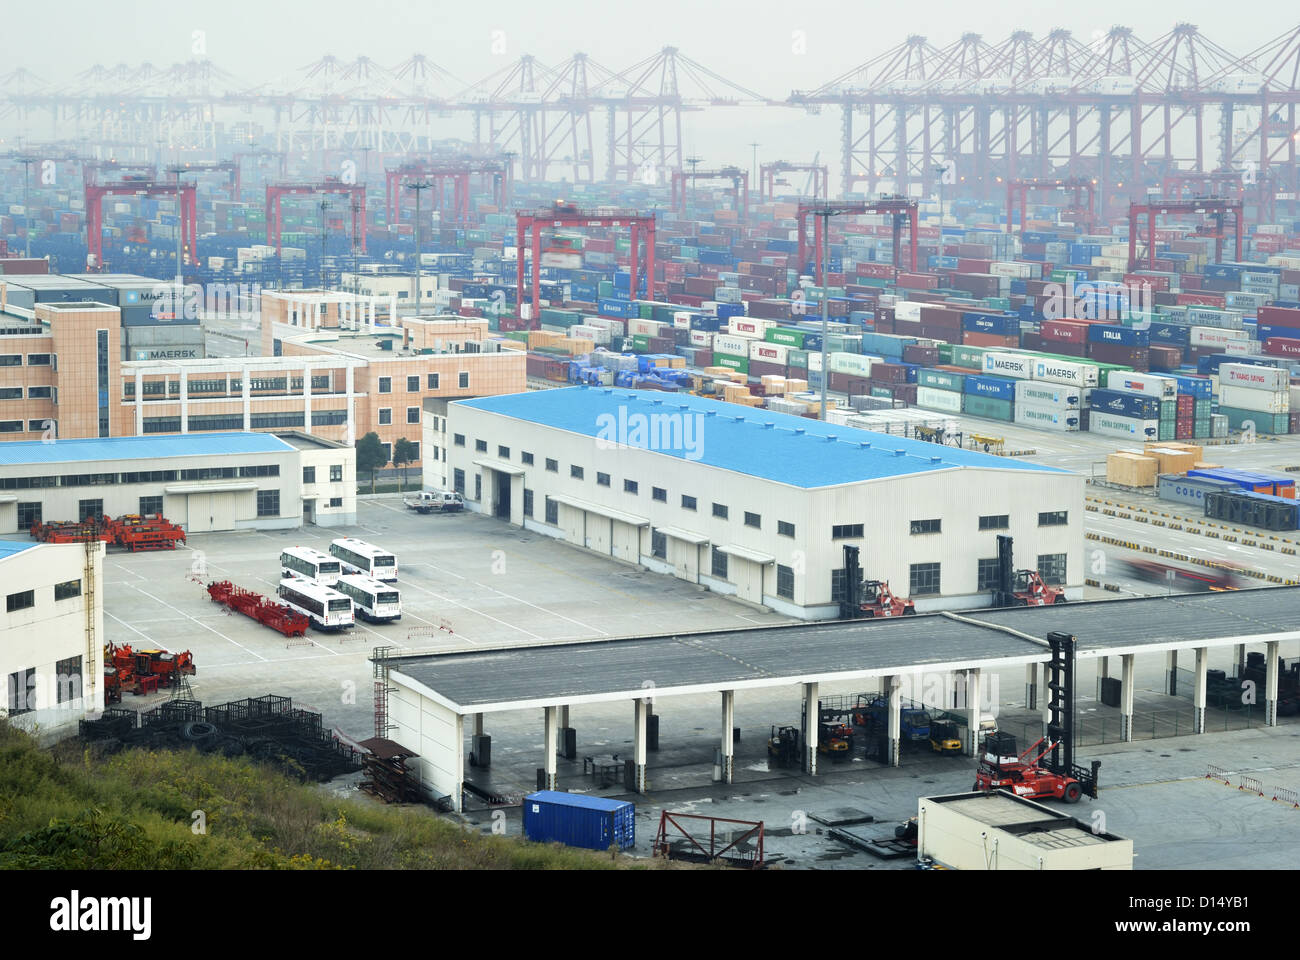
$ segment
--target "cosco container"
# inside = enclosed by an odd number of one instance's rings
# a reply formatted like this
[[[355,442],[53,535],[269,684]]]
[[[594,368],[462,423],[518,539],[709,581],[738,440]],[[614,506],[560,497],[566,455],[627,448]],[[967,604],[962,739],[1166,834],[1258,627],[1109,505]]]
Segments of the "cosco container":
[[[570,846],[598,850],[608,850],[611,846],[624,851],[635,845],[635,807],[631,802],[553,791],[538,791],[525,797],[523,803],[523,830],[527,839],[537,842],[557,842]]]
[[[1193,477],[1169,474],[1159,476],[1158,483],[1158,495],[1162,499],[1199,506],[1203,506],[1206,493],[1229,492],[1239,489],[1236,485],[1228,481],[1204,477]]]

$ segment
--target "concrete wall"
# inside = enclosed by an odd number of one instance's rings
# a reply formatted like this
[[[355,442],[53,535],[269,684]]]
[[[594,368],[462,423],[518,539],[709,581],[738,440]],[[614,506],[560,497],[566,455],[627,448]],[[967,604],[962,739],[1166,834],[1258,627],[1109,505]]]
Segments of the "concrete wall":
[[[88,588],[86,551],[83,544],[38,544],[0,561],[0,594],[9,595],[34,590],[35,607],[8,613],[7,606],[0,606],[0,677],[5,683],[5,699],[0,702],[0,710],[9,710],[10,674],[35,668],[35,686],[20,692],[35,709],[12,717],[12,723],[40,733],[41,738],[75,732],[77,720],[104,708],[103,669],[103,545],[97,545],[92,552],[90,577],[95,581],[94,600],[88,632],[86,610]],[[81,656],[82,677],[66,686],[63,692],[76,695],[59,703],[58,662]],[[81,580],[80,596],[55,601],[54,584]]]
[[[464,725],[461,717],[412,688],[398,672],[390,674],[391,688],[388,699],[390,722],[395,725],[388,737],[420,755],[410,763],[422,788],[431,799],[451,795],[455,810],[459,810],[461,801],[460,791],[464,776]]]

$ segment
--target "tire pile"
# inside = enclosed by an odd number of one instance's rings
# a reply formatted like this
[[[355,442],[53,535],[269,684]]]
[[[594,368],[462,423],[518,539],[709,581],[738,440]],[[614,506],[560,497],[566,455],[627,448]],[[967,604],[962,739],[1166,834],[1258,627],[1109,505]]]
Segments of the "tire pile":
[[[79,733],[82,740],[99,743],[101,751],[110,752],[126,747],[153,749],[175,749],[192,748],[233,758],[243,756],[269,764],[303,781],[325,781],[360,768],[360,754],[324,728],[320,712],[294,708],[290,697],[269,695],[205,707],[197,700],[171,700],[143,713],[121,707],[107,708],[99,719],[81,721]]]

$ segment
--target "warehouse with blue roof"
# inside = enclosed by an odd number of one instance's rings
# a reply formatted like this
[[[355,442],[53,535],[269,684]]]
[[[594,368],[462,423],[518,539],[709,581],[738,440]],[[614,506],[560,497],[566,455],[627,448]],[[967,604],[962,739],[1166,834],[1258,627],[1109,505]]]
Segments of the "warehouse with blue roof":
[[[37,523],[83,519],[88,516],[160,513],[192,534],[227,530],[296,528],[309,521],[325,527],[355,523],[355,449],[302,433],[225,432],[0,442],[0,535],[25,534]]]
[[[687,395],[614,388],[579,386],[452,402],[445,417],[427,425],[425,441],[439,467],[470,508],[619,560],[692,582],[743,601],[808,620],[837,616],[845,564],[844,546],[857,546],[865,578],[888,581],[896,593],[912,597],[919,610],[987,606],[997,573],[997,535],[1013,536],[1017,567],[1034,567],[1075,600],[1083,588],[1083,476],[1050,467]]]

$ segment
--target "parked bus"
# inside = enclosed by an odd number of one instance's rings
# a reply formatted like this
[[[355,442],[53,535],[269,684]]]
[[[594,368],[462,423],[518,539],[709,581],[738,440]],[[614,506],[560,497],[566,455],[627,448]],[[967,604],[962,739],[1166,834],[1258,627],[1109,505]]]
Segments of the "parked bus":
[[[312,548],[302,547],[286,548],[280,555],[280,564],[283,577],[304,577],[322,585],[331,586],[336,582],[341,572],[340,561]]]
[[[398,578],[398,567],[396,558],[393,554],[369,543],[353,538],[343,538],[332,541],[329,550],[330,554],[341,562],[345,572],[362,574],[386,582],[396,582]]]
[[[288,577],[281,580],[278,594],[288,606],[307,615],[315,626],[329,630],[341,630],[355,625],[353,601],[346,595],[332,588],[298,577]]]
[[[361,574],[345,574],[338,579],[335,589],[346,595],[353,601],[356,614],[366,620],[372,622],[387,622],[401,620],[401,605],[399,592],[395,587],[385,584],[374,578]]]

